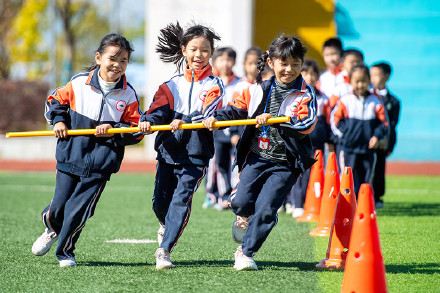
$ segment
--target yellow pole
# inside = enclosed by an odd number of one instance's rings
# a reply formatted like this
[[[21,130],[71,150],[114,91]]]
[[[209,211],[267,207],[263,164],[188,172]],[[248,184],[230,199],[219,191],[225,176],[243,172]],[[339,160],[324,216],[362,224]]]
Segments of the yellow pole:
[[[26,132],[12,132],[6,133],[6,138],[19,137],[51,136],[55,135],[53,131],[30,131]],[[236,120],[218,121],[214,123],[214,127],[224,127],[240,125],[253,125],[257,124],[255,119],[245,119],[241,120]],[[139,127],[128,127],[126,128],[112,128],[107,131],[107,133],[131,133],[140,132]],[[92,135],[96,133],[95,129],[76,129],[72,130],[67,130],[67,135]],[[202,123],[186,123],[180,125],[179,129],[198,129],[205,128]],[[290,121],[290,117],[274,117],[267,120],[267,124],[281,123]],[[151,131],[160,131],[171,130],[170,125],[151,125]]]

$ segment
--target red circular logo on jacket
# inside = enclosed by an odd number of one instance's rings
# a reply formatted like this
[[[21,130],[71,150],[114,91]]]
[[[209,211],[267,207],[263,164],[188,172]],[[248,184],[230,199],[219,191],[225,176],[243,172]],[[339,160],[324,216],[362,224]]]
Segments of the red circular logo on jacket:
[[[122,100],[121,100],[117,102],[116,105],[116,109],[121,112],[123,112],[125,110],[126,106],[126,102]]]
[[[202,102],[205,102],[205,98],[206,98],[208,91],[206,90],[204,90],[200,93],[199,98]]]

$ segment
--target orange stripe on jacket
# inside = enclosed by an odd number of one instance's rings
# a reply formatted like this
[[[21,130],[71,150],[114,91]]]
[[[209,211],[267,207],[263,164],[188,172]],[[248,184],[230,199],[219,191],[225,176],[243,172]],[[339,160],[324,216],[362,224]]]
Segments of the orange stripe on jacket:
[[[375,110],[376,116],[377,118],[384,123],[385,126],[388,127],[388,123],[384,109],[384,108],[383,104],[379,104],[376,108],[376,112]]]
[[[340,98],[340,97],[335,95],[331,95],[329,98],[329,104],[332,110],[335,107]]]
[[[150,107],[146,114],[149,114],[154,110],[165,105],[169,104],[171,110],[175,109],[174,108],[174,98],[171,92],[166,84],[163,84],[159,86],[159,88],[154,97],[153,102]]]
[[[345,105],[343,103],[339,103],[335,111],[334,116],[333,118],[336,126],[338,125],[339,121],[343,120],[346,118],[348,118],[348,112]]]
[[[203,112],[206,108],[206,107],[210,105],[215,99],[221,95],[220,87],[218,86],[213,86],[208,92],[205,97],[203,105]]]
[[[236,96],[229,104],[237,108],[242,109],[248,109],[250,102],[251,98],[251,94],[248,87],[243,91],[241,95]]]
[[[74,111],[76,111],[76,107],[74,91],[73,90],[72,83],[68,82],[65,86],[56,90],[56,95],[50,95],[47,99],[48,103],[52,106],[52,101],[53,99],[57,100],[60,104],[64,105],[66,104],[70,104],[70,109]]]
[[[126,122],[130,122],[132,127],[135,125],[137,125],[140,117],[139,109],[139,105],[137,101],[130,104],[125,108],[124,112],[121,117],[121,121]]]

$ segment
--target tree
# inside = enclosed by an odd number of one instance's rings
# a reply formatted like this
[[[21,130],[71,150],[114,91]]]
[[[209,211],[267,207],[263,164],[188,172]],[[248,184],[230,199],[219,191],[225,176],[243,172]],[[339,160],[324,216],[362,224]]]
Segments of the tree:
[[[23,0],[2,0],[0,3],[0,79],[7,79],[9,76],[10,61],[10,57],[9,50],[7,45],[8,43],[7,39],[9,31],[15,16],[19,11],[21,7]]]

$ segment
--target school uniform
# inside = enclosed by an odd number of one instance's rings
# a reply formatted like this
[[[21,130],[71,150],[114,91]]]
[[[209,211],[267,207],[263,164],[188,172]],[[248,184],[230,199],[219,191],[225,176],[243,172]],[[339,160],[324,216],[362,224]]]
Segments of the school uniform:
[[[330,141],[331,132],[330,127],[330,111],[329,100],[327,96],[317,89],[315,92],[316,96],[317,104],[317,123],[314,130],[309,134],[312,144],[312,153],[315,154],[316,150],[320,150],[324,155],[325,143],[331,142]],[[301,175],[298,179],[296,183],[293,187],[291,193],[291,203],[297,208],[303,208],[304,206],[307,189],[310,177],[310,169]]]
[[[332,129],[337,129],[341,143],[340,163],[341,162],[340,168],[342,171],[345,165],[352,168],[354,177],[355,193],[358,194],[359,188],[361,183],[367,183],[372,184],[372,178],[374,173],[375,155],[374,151],[368,148],[369,140],[374,136],[381,140],[388,134],[388,120],[382,102],[374,95],[369,93],[367,97],[359,97],[353,93],[342,96],[333,112]]]
[[[191,212],[192,197],[205,175],[205,170],[214,154],[214,144],[212,132],[207,129],[198,130],[179,130],[173,133],[169,131],[162,131],[157,134],[154,147],[157,153],[157,161],[155,186],[153,198],[153,209],[160,223],[166,226],[163,241],[160,247],[171,252],[187,223]],[[154,125],[168,124],[177,119],[183,120],[185,123],[200,122],[213,114],[214,110],[221,105],[221,100],[224,95],[224,88],[220,79],[212,74],[212,68],[209,63],[203,70],[192,70],[187,67],[184,73],[175,76],[168,81],[160,85],[146,114],[141,116],[140,122],[146,121]]]
[[[334,69],[327,68],[320,76],[317,84],[317,88],[325,95],[329,98],[334,92],[334,88],[339,84],[344,82],[343,72],[341,64]]]
[[[389,131],[388,135],[384,141],[381,148],[377,149],[376,152],[377,159],[374,174],[373,183],[373,187],[375,199],[376,202],[382,202],[382,197],[385,193],[385,182],[386,158],[393,152],[396,142],[396,127],[398,123],[399,119],[400,109],[400,102],[395,96],[391,94],[387,88],[386,88],[382,90],[376,90],[375,93],[379,95],[383,103],[389,119]]]
[[[111,137],[96,137],[92,135],[70,136],[58,139],[56,149],[57,171],[55,192],[51,204],[42,211],[42,219],[47,228],[58,235],[58,243],[56,254],[58,261],[74,257],[75,244],[85,224],[86,220],[92,216],[97,203],[106,183],[110,178],[111,174],[118,172],[124,155],[124,149],[126,145],[138,143],[143,137],[141,133],[116,134]],[[54,91],[46,100],[45,117],[49,123],[54,125],[58,122],[64,122],[68,129],[84,129],[95,128],[99,125],[108,123],[115,127],[128,127],[136,125],[140,116],[139,103],[136,93],[123,75],[113,89],[108,92],[104,92],[99,83],[99,67],[89,73],[82,73],[75,76],[64,86]]]
[[[257,128],[253,125],[245,127],[237,146],[235,164],[240,172],[240,181],[230,197],[230,205],[233,212],[237,215],[247,217],[251,216],[246,233],[243,238],[242,246],[243,254],[250,257],[257,252],[277,222],[277,212],[300,173],[304,172],[315,162],[311,154],[312,145],[308,135],[316,125],[316,99],[313,89],[305,83],[300,75],[292,84],[288,85],[279,84],[273,77],[261,84],[253,84],[224,109],[215,111],[214,117],[219,120],[228,120],[254,118],[263,113],[270,113],[274,116],[291,116],[291,122]]]

